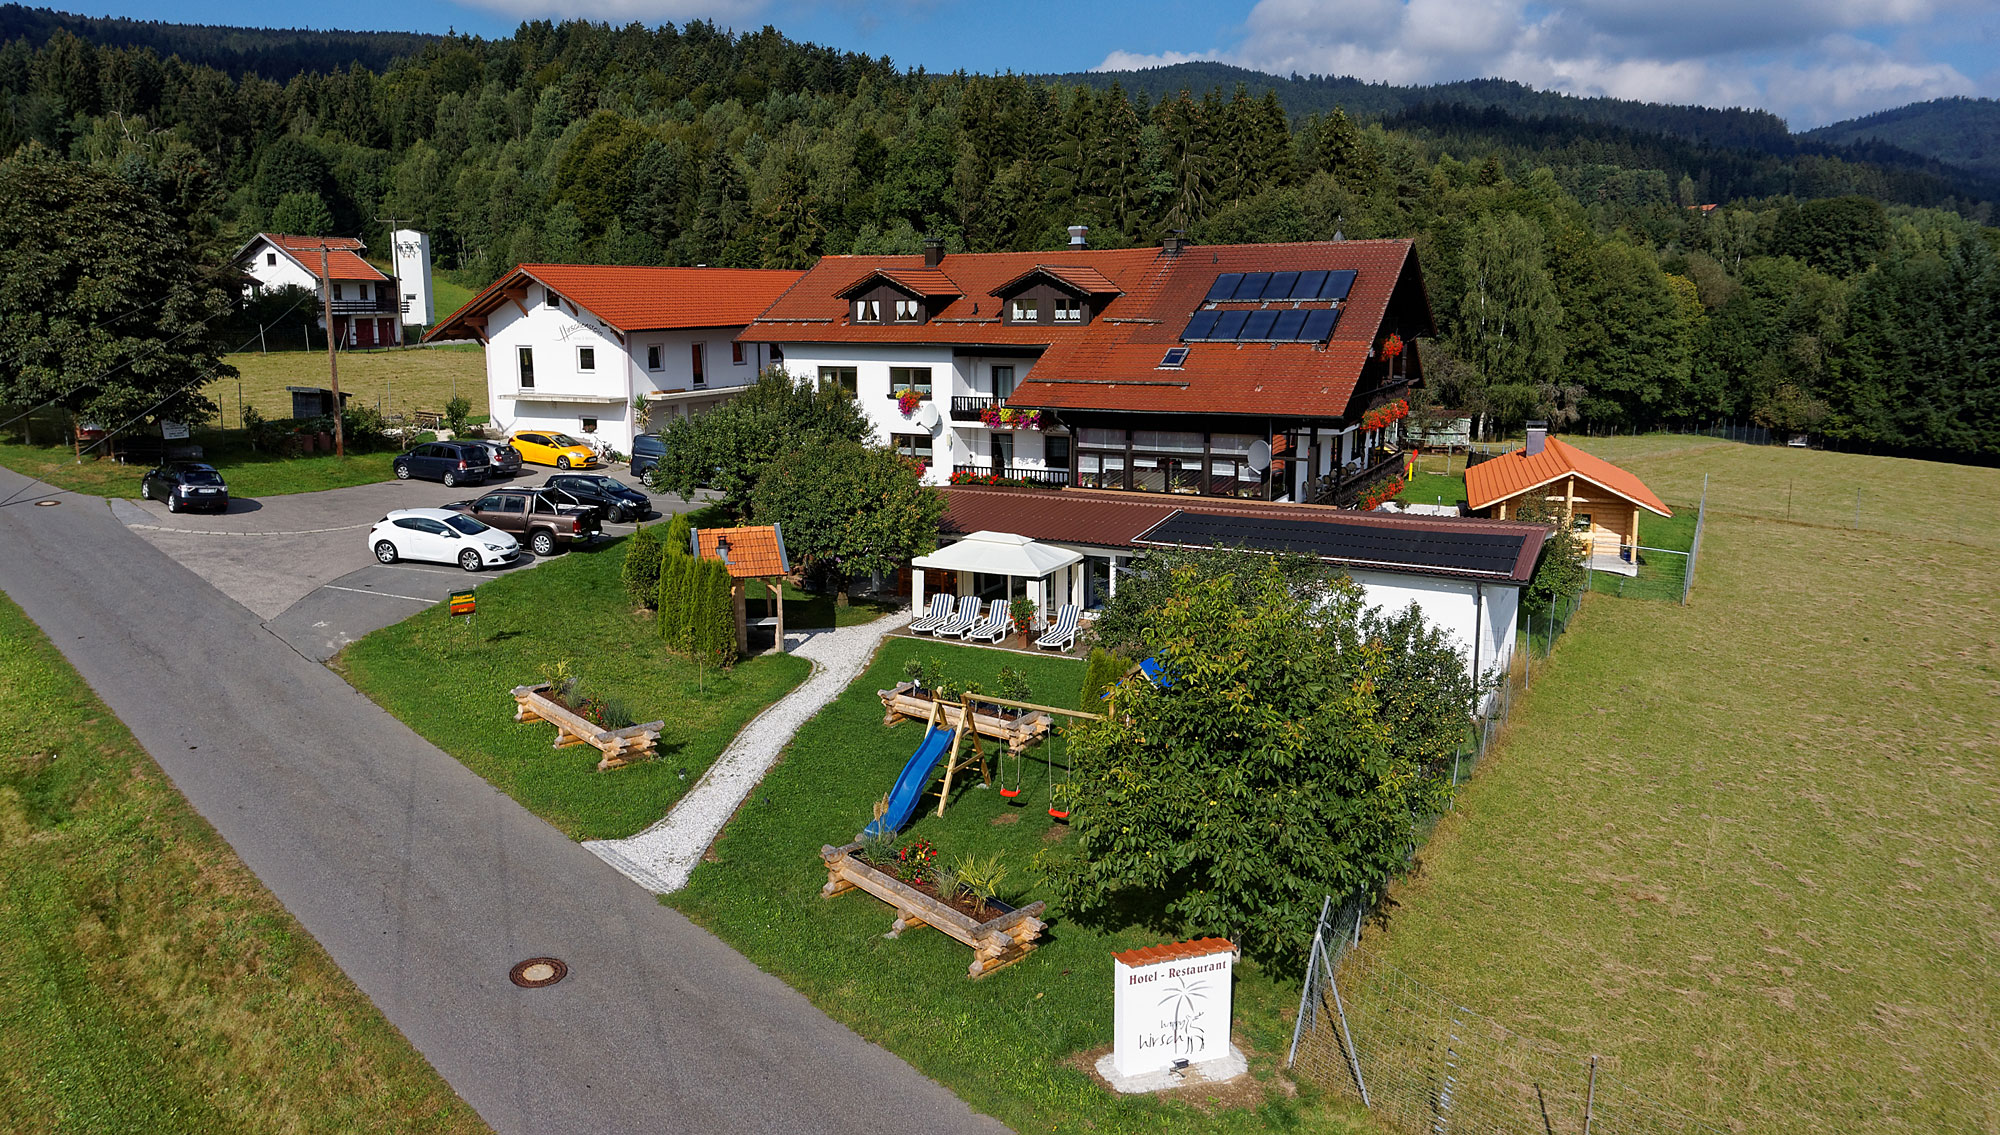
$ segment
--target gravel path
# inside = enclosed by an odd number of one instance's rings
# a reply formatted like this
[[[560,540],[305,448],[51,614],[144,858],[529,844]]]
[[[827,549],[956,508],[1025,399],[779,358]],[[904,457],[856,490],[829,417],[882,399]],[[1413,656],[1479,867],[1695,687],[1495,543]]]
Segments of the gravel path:
[[[761,780],[799,728],[862,673],[885,635],[911,621],[907,610],[863,625],[809,634],[793,652],[814,662],[814,672],[800,685],[745,726],[699,782],[657,824],[626,840],[586,841],[582,846],[640,885],[660,895],[678,891],[744,799]]]

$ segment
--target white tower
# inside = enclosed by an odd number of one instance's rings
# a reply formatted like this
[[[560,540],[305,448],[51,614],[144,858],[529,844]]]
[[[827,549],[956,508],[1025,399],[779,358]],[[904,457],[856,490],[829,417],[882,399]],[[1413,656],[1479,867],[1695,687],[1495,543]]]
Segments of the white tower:
[[[394,263],[402,300],[402,323],[428,326],[435,322],[429,241],[426,234],[412,230],[396,230],[392,235]]]

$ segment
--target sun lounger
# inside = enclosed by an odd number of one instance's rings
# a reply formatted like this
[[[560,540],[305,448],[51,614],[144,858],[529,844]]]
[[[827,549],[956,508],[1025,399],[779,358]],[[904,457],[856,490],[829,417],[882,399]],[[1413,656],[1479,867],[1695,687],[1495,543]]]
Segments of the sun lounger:
[[[960,638],[977,623],[983,607],[981,600],[976,596],[965,596],[960,598],[956,613],[932,632],[938,637]]]
[[[940,594],[933,596],[928,612],[911,623],[908,629],[913,633],[929,633],[934,631],[951,617],[953,610],[953,596]]]
[[[1078,606],[1071,604],[1061,606],[1054,624],[1035,643],[1039,649],[1073,650],[1081,611]]]
[[[1001,642],[1012,629],[1012,618],[1008,601],[996,599],[991,604],[987,615],[966,632],[965,637],[969,639],[983,639],[995,643]]]

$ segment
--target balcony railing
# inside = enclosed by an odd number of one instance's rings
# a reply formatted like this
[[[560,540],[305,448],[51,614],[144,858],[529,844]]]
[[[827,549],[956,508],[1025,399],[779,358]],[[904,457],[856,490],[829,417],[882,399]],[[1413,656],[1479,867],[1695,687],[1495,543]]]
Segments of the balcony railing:
[[[955,396],[951,399],[950,416],[953,421],[979,421],[983,411],[998,404],[1000,400],[990,396]]]
[[[1407,461],[1406,455],[1399,450],[1375,458],[1359,466],[1344,467],[1314,481],[1305,496],[1314,503],[1343,507],[1356,503],[1368,488],[1402,470]]]
[[[1070,484],[1073,475],[1072,470],[1014,466],[996,466],[988,462],[981,462],[963,467],[957,472],[981,479],[991,476],[997,476],[1007,481],[1025,481],[1038,487],[1061,488]]]
[[[378,296],[367,300],[357,299],[334,299],[331,303],[333,314],[360,315],[389,314],[398,312],[401,308],[394,296]]]

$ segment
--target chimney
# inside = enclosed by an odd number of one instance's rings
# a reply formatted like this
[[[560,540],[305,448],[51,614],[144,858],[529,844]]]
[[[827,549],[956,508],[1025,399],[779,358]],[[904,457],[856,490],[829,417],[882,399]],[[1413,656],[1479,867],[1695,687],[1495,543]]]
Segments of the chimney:
[[[942,240],[937,238],[925,238],[923,242],[924,264],[925,268],[935,268],[939,267],[944,257],[944,244]]]
[[[1086,246],[1086,236],[1089,226],[1081,225],[1072,225],[1068,227],[1069,238],[1069,248],[1082,248]]]
[[[1547,432],[1547,423],[1543,421],[1528,421],[1526,425],[1526,435],[1525,454],[1531,456],[1540,454],[1544,451]]]
[[[1177,258],[1181,255],[1187,244],[1185,230],[1170,230],[1163,240],[1162,248],[1164,255],[1168,258]]]

